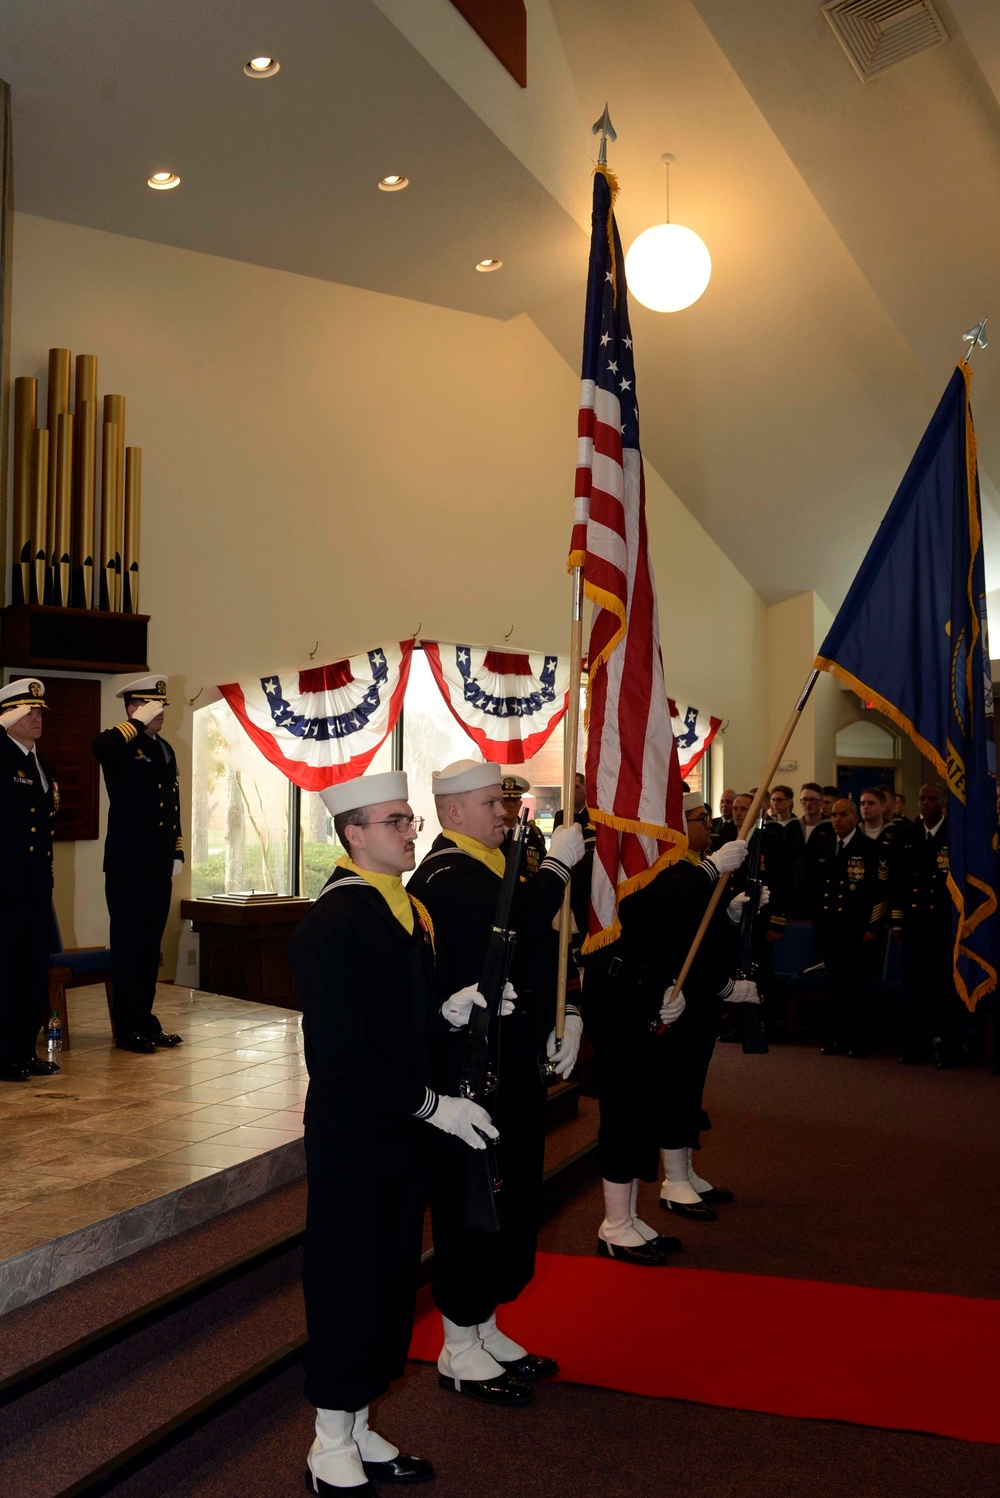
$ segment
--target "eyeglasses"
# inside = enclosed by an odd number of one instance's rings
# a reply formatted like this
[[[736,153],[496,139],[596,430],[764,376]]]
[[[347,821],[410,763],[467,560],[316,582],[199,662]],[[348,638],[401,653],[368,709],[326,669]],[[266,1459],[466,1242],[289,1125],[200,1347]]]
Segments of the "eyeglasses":
[[[398,833],[408,831],[418,834],[422,831],[426,820],[421,816],[406,817],[400,813],[380,821],[370,823],[366,825],[385,825],[391,827]]]
[[[695,817],[688,817],[687,821],[689,825],[694,823],[707,824],[711,822],[712,819],[709,815],[703,815]]]

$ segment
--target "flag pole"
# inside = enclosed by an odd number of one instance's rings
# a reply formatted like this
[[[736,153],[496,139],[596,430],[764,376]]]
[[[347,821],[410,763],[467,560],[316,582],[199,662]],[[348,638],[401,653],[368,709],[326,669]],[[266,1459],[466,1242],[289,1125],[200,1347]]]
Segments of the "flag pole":
[[[567,710],[564,722],[563,783],[562,807],[565,827],[571,825],[575,814],[575,784],[579,723],[580,679],[582,671],[583,607],[583,567],[575,566],[572,572],[573,591],[570,642],[570,666]],[[571,886],[567,882],[559,913],[559,932],[556,1004],[554,1032],[558,1052],[564,1037],[572,919],[571,906]]]
[[[744,842],[752,831],[765,795],[791,739],[819,676],[819,669],[812,668],[787,723],[773,752],[735,839]],[[728,882],[728,873],[721,873],[680,971],[673,983],[675,991],[682,988]],[[661,1026],[658,1033],[662,1033],[666,1026]]]

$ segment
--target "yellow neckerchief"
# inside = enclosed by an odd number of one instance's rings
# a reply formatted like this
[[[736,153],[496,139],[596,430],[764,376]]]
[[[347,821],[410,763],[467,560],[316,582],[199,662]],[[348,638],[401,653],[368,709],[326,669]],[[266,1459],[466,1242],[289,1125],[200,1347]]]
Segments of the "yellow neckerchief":
[[[477,860],[502,879],[505,871],[506,862],[501,848],[490,848],[470,836],[451,830],[444,830],[443,835],[455,843],[457,847]]]
[[[684,859],[696,867],[700,867],[703,860],[703,855],[688,848],[683,855]]]
[[[394,917],[398,920],[408,934],[412,934],[414,927],[414,908],[403,886],[401,877],[376,872],[358,867],[346,854],[337,860],[336,867],[345,869],[361,878],[382,895]]]

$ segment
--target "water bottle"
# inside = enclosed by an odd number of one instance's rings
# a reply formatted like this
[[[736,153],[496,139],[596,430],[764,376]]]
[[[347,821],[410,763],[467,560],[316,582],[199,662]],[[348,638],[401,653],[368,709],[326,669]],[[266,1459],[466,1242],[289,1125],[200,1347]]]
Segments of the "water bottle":
[[[59,1013],[54,1010],[46,1027],[48,1060],[54,1061],[57,1055],[62,1049],[63,1032]]]

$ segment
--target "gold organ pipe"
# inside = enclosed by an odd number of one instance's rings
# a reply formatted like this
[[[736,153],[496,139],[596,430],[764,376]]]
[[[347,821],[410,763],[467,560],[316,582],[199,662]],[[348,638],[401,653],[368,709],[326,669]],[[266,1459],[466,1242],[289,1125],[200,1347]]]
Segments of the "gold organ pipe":
[[[109,607],[116,611],[122,611],[122,560],[123,542],[125,457],[124,452],[125,424],[125,396],[116,394],[105,394],[104,399],[104,419],[106,427],[109,423],[115,427],[116,437],[113,467],[114,543],[112,555],[114,560],[114,585]]]
[[[125,492],[124,537],[122,567],[123,593],[122,608],[124,612],[138,613],[139,609],[139,595],[140,573],[139,563],[140,541],[142,449],[134,446],[125,448]]]
[[[56,468],[55,455],[57,439],[57,420],[59,415],[68,412],[70,408],[70,381],[72,357],[68,348],[50,348],[48,356],[47,425],[49,433],[49,463],[46,523],[46,544],[49,568],[48,585],[48,595],[52,594],[53,576],[51,569],[55,563],[56,540]]]
[[[31,602],[44,603],[47,566],[46,534],[47,530],[46,517],[48,502],[49,436],[47,428],[37,429],[33,432],[32,455],[32,474],[34,494],[32,518],[33,577]]]
[[[79,364],[78,360],[77,404],[74,427],[73,524],[73,563],[72,600],[75,607],[94,608],[94,575],[96,488],[96,439],[97,399],[80,397]]]
[[[73,489],[74,496],[72,600],[75,606],[89,608],[97,606],[94,594],[95,556],[97,429],[98,415],[97,356],[89,354],[81,354],[76,357],[74,446],[75,450]]]
[[[70,602],[72,507],[72,495],[74,416],[69,412],[60,412],[57,417],[54,461],[50,465],[55,471],[55,506],[52,603],[65,606]]]
[[[118,441],[118,426],[114,423],[105,421],[102,430],[102,450],[100,550],[99,608],[106,611],[114,609],[115,580],[116,520],[115,488]]]
[[[18,377],[15,381],[14,439],[13,448],[14,518],[12,584],[11,602],[27,604],[31,599],[31,582],[33,553],[32,532],[34,497],[33,468],[34,431],[36,427],[38,381],[31,377]]]

